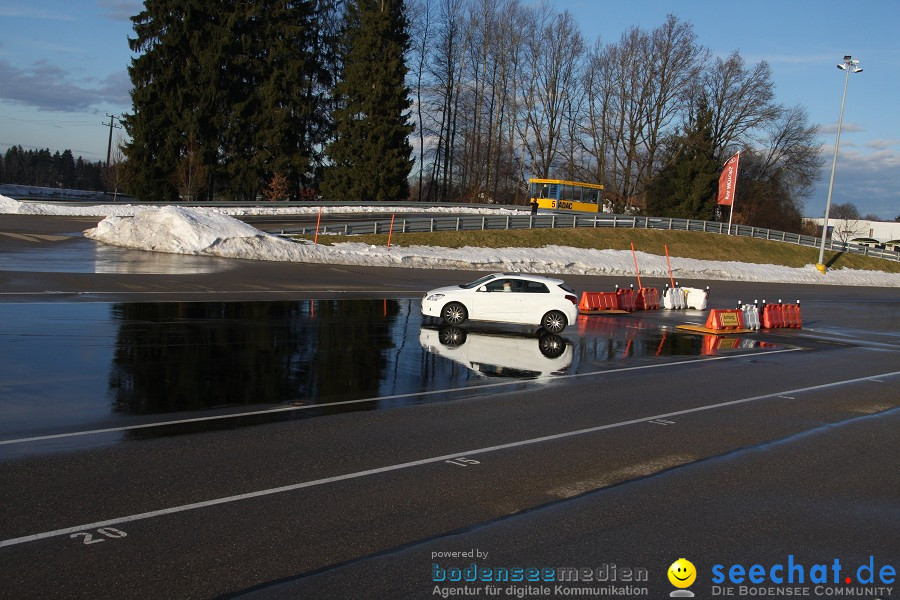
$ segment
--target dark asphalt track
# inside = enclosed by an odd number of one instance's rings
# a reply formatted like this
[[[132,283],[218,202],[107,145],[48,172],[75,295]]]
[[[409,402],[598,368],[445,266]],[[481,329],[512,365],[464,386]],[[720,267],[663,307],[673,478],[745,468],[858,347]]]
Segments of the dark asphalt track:
[[[758,334],[779,347],[746,354],[638,362],[625,368],[598,360],[595,370],[543,385],[467,387],[443,402],[197,432],[193,430],[108,446],[0,461],[0,598],[201,598],[242,595],[261,598],[431,598],[450,588],[484,597],[493,591],[486,582],[434,583],[434,562],[442,569],[599,567],[617,564],[618,587],[633,586],[631,597],[660,598],[673,590],[664,572],[680,556],[693,561],[699,574],[691,589],[699,598],[715,595],[712,567],[794,562],[806,565],[842,563],[841,577],[859,585],[860,565],[900,566],[898,423],[900,388],[900,299],[895,289],[710,282],[716,308],[756,297],[802,300],[805,329]],[[214,259],[192,263],[181,273],[177,261],[139,273],[0,270],[1,302],[143,301],[417,297],[431,287],[474,277],[474,273],[276,264]],[[90,245],[73,234],[91,223],[65,218],[0,216],[0,248],[0,252],[85,253]],[[526,590],[500,585],[500,597],[560,598],[596,586],[596,582]],[[566,276],[576,290],[609,289],[616,279]],[[896,582],[868,591],[858,597],[897,597]],[[622,582],[623,569],[646,569],[647,582]],[[684,316],[662,312],[642,318],[671,326]],[[129,265],[141,258],[107,256],[105,261]],[[768,583],[759,597],[773,597],[782,584]],[[436,555],[477,551],[473,557]],[[808,596],[822,597],[810,583]]]

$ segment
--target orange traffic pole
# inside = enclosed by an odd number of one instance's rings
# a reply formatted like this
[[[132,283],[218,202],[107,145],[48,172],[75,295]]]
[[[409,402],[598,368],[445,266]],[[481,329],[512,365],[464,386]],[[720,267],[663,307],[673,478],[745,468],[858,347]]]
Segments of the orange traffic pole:
[[[636,272],[639,290],[643,288],[640,277],[640,273],[637,260],[636,258],[636,254],[633,242],[631,244],[631,249],[633,256]]]
[[[387,248],[389,249],[391,245],[391,242],[392,232],[394,224],[395,214],[392,214],[391,225],[390,223],[389,234],[387,244]]]
[[[322,207],[320,206],[318,214],[316,229],[316,231],[314,237],[314,244],[317,244],[317,241],[319,233],[319,227],[321,219],[322,211]]]
[[[670,276],[671,287],[673,290],[676,286],[675,285],[669,254],[667,244],[664,246],[667,262],[669,272]]]

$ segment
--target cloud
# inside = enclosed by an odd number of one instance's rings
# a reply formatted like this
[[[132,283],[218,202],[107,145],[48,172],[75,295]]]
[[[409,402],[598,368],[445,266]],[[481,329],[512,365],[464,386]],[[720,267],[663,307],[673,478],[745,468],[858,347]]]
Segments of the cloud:
[[[841,127],[842,133],[862,132],[866,130],[861,125],[852,123],[844,123]],[[837,133],[838,126],[837,122],[832,124],[821,125],[819,129],[819,134],[826,134],[833,135]]]
[[[836,169],[832,203],[845,203],[850,202],[856,205],[861,214],[874,214],[885,220],[893,220],[900,211],[900,152],[886,148],[873,152],[864,152],[857,149],[845,150],[842,144]],[[830,157],[823,164],[817,188],[806,204],[805,214],[814,215],[824,210],[832,161]]]
[[[865,145],[866,147],[873,150],[880,150],[887,149],[893,146],[900,145],[900,140],[892,139],[875,139],[868,141]]]
[[[108,19],[119,21],[129,21],[131,17],[140,13],[143,9],[143,3],[136,0],[98,0],[97,4]]]
[[[34,63],[30,69],[21,69],[13,66],[6,61],[0,60],[0,81],[5,82],[0,88],[0,99],[36,108],[42,111],[73,112],[84,111],[102,104],[129,105],[130,81],[125,71],[114,73],[92,87],[85,83],[71,80],[69,73],[45,60]]]

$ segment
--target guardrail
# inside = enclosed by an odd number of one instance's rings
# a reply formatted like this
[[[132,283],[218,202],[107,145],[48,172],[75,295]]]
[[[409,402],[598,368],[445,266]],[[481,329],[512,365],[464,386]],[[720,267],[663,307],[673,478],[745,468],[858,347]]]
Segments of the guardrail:
[[[700,220],[657,217],[610,215],[541,214],[537,215],[468,215],[437,217],[399,217],[394,220],[393,231],[397,233],[552,228],[556,229],[617,227],[622,228],[692,231],[723,234],[729,233],[727,224]],[[795,244],[810,247],[819,247],[821,240],[816,237],[744,225],[731,225],[731,234],[741,236]],[[381,219],[372,221],[348,222],[330,225],[323,224],[318,227],[319,235],[328,234],[358,235],[363,234],[387,234],[391,227],[391,219]],[[826,249],[900,261],[900,251],[882,250],[863,245],[826,240]],[[316,226],[281,231],[284,238],[299,234],[311,235],[316,233]]]

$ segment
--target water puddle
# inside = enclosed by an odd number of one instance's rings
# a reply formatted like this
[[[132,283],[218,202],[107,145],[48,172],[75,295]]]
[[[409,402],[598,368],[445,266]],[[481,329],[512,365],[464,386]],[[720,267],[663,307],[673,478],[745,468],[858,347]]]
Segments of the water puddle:
[[[213,257],[172,254],[137,250],[101,244],[83,237],[80,233],[73,233],[51,243],[36,244],[32,247],[24,247],[4,250],[0,255],[0,270],[7,271],[69,273],[161,274],[192,274],[221,272],[231,268],[229,259]],[[61,246],[65,246],[65,252],[60,252]]]
[[[423,322],[418,299],[323,300],[238,302],[94,303],[0,304],[0,440],[124,426],[145,422],[285,407],[304,407],[281,412],[279,418],[298,418],[339,411],[367,410],[450,398],[459,390],[500,381],[529,385],[549,383],[561,375],[615,368],[622,361],[651,361],[752,350],[762,343],[744,338],[694,335],[667,330],[632,317],[582,317],[560,335],[503,327],[443,327]],[[273,417],[258,416],[246,421],[224,420],[190,427],[232,427]],[[175,428],[131,430],[124,437],[159,435]],[[0,444],[0,456],[12,446]]]

